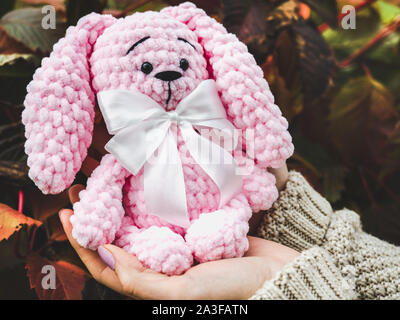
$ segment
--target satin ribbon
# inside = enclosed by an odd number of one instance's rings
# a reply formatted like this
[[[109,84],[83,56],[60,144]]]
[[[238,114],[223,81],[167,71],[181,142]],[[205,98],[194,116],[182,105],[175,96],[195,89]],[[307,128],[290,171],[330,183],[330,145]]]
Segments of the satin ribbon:
[[[114,135],[105,146],[106,150],[115,156],[126,169],[135,175],[144,167],[144,189],[146,209],[151,214],[156,215],[173,224],[184,227],[189,227],[189,222],[184,177],[180,155],[177,148],[176,135],[170,127],[175,124],[179,129],[186,146],[192,157],[215,183],[220,191],[219,208],[240,191],[242,184],[242,179],[236,172],[236,164],[230,152],[231,148],[221,146],[220,143],[215,143],[208,138],[202,136],[202,128],[216,129],[225,133],[223,139],[232,139],[234,127],[227,119],[226,113],[217,93],[214,80],[209,79],[200,83],[198,87],[182,100],[174,111],[167,111],[151,98],[139,92],[124,90],[112,90],[102,91],[97,94],[99,105],[109,133]]]

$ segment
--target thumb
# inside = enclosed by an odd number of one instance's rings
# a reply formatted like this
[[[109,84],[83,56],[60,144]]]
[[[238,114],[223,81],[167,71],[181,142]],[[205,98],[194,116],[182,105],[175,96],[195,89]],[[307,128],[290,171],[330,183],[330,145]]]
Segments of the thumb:
[[[170,287],[168,283],[173,279],[165,275],[147,268],[141,264],[137,257],[114,245],[109,244],[99,247],[98,251],[99,255],[102,259],[110,268],[114,270],[123,287],[126,295],[141,299],[165,299],[171,295],[169,291]]]

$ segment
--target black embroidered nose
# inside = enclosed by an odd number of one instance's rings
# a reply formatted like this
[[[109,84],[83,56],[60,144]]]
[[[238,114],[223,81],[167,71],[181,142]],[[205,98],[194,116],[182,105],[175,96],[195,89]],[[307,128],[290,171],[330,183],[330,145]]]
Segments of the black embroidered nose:
[[[179,79],[182,75],[181,73],[174,71],[163,71],[165,72],[160,72],[155,75],[156,78],[165,81],[171,81]]]

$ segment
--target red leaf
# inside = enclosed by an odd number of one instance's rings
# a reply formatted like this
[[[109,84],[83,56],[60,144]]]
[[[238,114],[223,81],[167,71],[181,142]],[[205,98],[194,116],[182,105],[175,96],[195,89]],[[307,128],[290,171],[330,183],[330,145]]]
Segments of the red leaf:
[[[12,234],[21,229],[22,225],[26,224],[26,225],[30,226],[34,225],[39,226],[43,223],[39,221],[31,218],[30,218],[6,205],[0,203],[0,241],[8,239]]]
[[[81,293],[84,287],[86,279],[86,272],[77,266],[65,261],[51,261],[41,256],[37,253],[34,253],[27,257],[27,262],[26,267],[31,289],[35,289],[37,295],[40,300],[78,300],[82,299]],[[42,268],[46,265],[52,265],[55,269],[55,289],[44,289],[42,286],[42,279],[46,276],[46,272],[42,274]]]

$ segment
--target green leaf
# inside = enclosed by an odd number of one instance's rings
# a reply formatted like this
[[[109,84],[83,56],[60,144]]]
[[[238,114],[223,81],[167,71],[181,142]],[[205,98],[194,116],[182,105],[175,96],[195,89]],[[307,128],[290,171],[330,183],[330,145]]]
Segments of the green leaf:
[[[381,0],[380,0],[375,3],[375,8],[377,8],[379,12],[381,19],[382,23],[387,24],[394,20],[400,13],[400,7],[398,6],[393,5]]]
[[[45,15],[41,12],[41,8],[25,8],[12,11],[7,14],[0,19],[0,23],[10,36],[26,45],[29,48],[34,51],[38,50],[43,53],[47,53],[51,51],[54,43],[65,34],[65,24],[58,19],[57,20],[55,29],[44,29],[42,26],[42,20]]]
[[[392,66],[396,66],[400,67],[400,32],[396,32],[391,34],[387,37],[381,42],[377,45],[369,50],[364,56],[369,60],[379,61],[387,64]]]
[[[337,5],[336,0],[302,0],[300,1],[306,4],[314,11],[324,19],[331,27],[336,28],[338,24],[337,15],[338,17]]]
[[[397,99],[400,99],[400,78],[397,72],[393,71],[400,69],[400,31],[391,34],[367,52],[363,58],[366,64],[375,78],[381,82],[390,89]]]
[[[360,48],[371,38],[378,32],[382,25],[379,12],[375,8],[369,7],[357,12],[356,19],[356,29],[348,29],[338,28],[337,30],[329,29],[323,32],[323,36],[328,43],[335,51],[335,56],[339,61],[345,58],[353,52]]]

